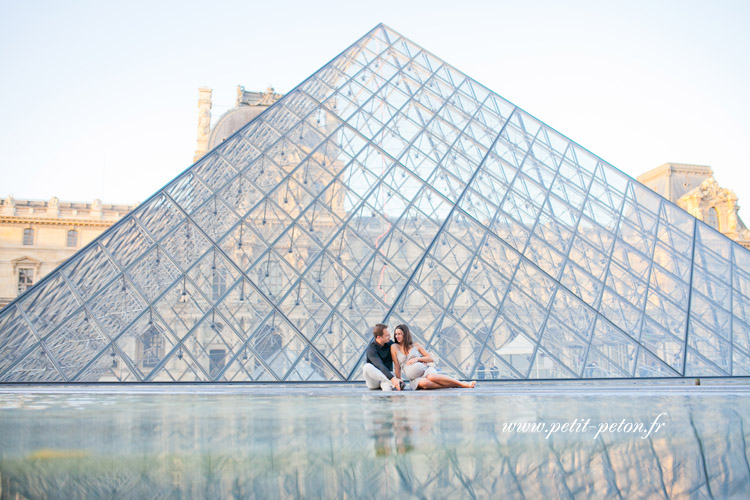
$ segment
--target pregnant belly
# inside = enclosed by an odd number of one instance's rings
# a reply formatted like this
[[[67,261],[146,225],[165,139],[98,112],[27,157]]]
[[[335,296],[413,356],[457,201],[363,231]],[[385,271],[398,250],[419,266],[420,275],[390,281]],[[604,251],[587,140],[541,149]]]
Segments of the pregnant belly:
[[[408,365],[404,367],[404,373],[409,380],[413,380],[420,377],[424,375],[426,369],[426,365],[421,362],[415,362],[415,363]]]

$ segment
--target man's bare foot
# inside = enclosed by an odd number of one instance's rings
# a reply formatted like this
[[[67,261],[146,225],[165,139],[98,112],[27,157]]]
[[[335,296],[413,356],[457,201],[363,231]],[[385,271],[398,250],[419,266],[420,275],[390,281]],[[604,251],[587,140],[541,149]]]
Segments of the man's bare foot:
[[[468,383],[466,388],[474,388],[476,384],[476,382],[474,381],[472,381]]]

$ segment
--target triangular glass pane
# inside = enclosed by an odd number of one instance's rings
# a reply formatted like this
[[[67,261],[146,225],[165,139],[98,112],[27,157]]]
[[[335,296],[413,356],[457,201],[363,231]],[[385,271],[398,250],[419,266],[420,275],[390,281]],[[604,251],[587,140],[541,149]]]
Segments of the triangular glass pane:
[[[43,341],[47,351],[51,355],[66,378],[70,380],[92,359],[108,345],[109,340],[101,334],[93,319],[89,319],[89,314],[82,310],[68,319],[61,327],[57,329]]]
[[[610,321],[619,328],[635,338],[640,330],[640,324],[642,317],[642,312],[626,301],[615,292],[607,288],[605,288],[600,306],[599,312]]]
[[[110,346],[106,349],[81,373],[75,377],[74,382],[85,383],[131,382],[141,382],[131,371],[118,352]]]
[[[689,346],[687,352],[685,376],[689,377],[706,376],[717,376],[721,377],[729,375],[727,374],[729,373],[721,369],[714,364],[708,361],[691,348]]]
[[[579,376],[558,360],[549,352],[542,347],[538,347],[528,377],[530,379],[563,379],[576,378]]]
[[[33,383],[40,382],[65,382],[66,380],[59,372],[41,346],[38,346],[11,369],[3,376],[3,381],[8,383],[15,382]]]
[[[694,350],[707,360],[711,362],[714,366],[727,374],[731,372],[732,347],[730,342],[718,335],[714,329],[708,328],[696,320],[691,320],[687,338],[689,348]]]
[[[312,342],[319,353],[321,354],[335,366],[340,368],[342,374],[347,375],[353,370],[356,364],[359,359],[364,345],[369,344],[369,339],[365,340],[360,332],[348,325],[342,317],[334,316]]]
[[[526,378],[531,361],[536,347],[536,343],[518,329],[502,319],[499,319],[487,341],[487,349],[491,351],[494,355],[501,359],[521,377]]]
[[[273,382],[278,380],[259,360],[249,347],[246,346],[241,348],[235,358],[224,371],[221,377],[220,381],[239,382],[252,381]]]
[[[737,349],[733,349],[732,371],[731,376],[750,376],[750,358],[747,354],[743,353]]]
[[[0,319],[0,352],[2,352],[0,359],[0,381],[5,380],[2,376],[3,372],[30,349],[38,340],[34,335],[26,322],[16,308],[12,306]]]
[[[635,373],[635,377],[640,378],[679,377],[681,373],[670,368],[644,348],[640,348],[639,351]]]
[[[263,326],[256,330],[248,344],[264,366],[280,379],[284,379],[310,343],[298,335],[293,327],[281,318],[279,314],[274,314],[271,319],[267,320]]]
[[[749,353],[750,351],[750,326],[746,323],[736,318],[733,320],[732,337],[733,345],[738,347]]]
[[[621,367],[600,353],[595,348],[591,348],[588,353],[582,377],[585,378],[625,378],[631,375],[625,372]]]
[[[188,338],[183,340],[183,348],[190,353],[192,357],[202,369],[202,373],[207,374],[210,380],[219,380],[227,364],[243,345],[243,341],[221,315],[212,311],[193,329]]]
[[[85,377],[92,377],[102,369],[104,373],[109,375],[110,368],[117,368],[112,372],[119,374],[124,368],[118,359],[116,367],[112,362],[111,355],[113,351],[118,358],[121,352],[127,359],[127,365],[131,367],[137,379],[145,380],[149,374],[157,368],[163,359],[176,345],[177,341],[159,316],[152,310],[144,314],[115,341],[117,348],[106,350],[99,367]]]
[[[577,376],[581,376],[586,348],[588,343],[565,326],[555,317],[550,316],[546,323],[542,332],[540,345],[557,357],[559,361],[572,371]]]
[[[483,380],[492,380],[501,379],[505,380],[512,379],[518,379],[523,378],[519,373],[508,366],[505,361],[489,349],[485,349],[481,354],[480,359],[475,368],[473,377],[481,382]]]
[[[146,252],[153,242],[152,238],[147,235],[132,218],[127,218],[120,222],[102,235],[100,242],[105,249],[108,255],[113,258],[120,269],[124,269]]]
[[[112,338],[118,335],[146,306],[143,300],[138,293],[126,279],[122,277],[114,281],[90,302],[88,306],[91,313],[103,330]]]
[[[622,376],[632,376],[635,368],[636,357],[638,350],[638,344],[631,338],[601,319],[599,319],[595,328],[591,343],[592,349],[596,349],[599,353],[608,359],[614,366],[618,368]]]
[[[184,348],[181,343],[164,358],[163,365],[155,370],[149,377],[147,381],[158,382],[189,382],[208,381],[209,377],[198,365]]]
[[[40,338],[44,337],[78,308],[80,304],[61,276],[53,275],[46,280],[34,287],[24,295],[19,305],[32,325],[36,333]]]
[[[657,356],[664,362],[670,366],[678,373],[682,373],[683,363],[685,352],[685,345],[684,341],[670,334],[648,318],[644,323],[642,331],[640,336],[639,343],[647,348],[652,354]]]
[[[96,294],[103,286],[116,276],[117,270],[98,245],[89,248],[89,249],[84,253],[68,263],[62,271],[72,285],[84,300],[89,298]]]
[[[322,382],[325,381],[340,381],[341,377],[333,371],[326,361],[323,355],[311,347],[308,347],[293,368],[285,380],[289,382],[314,381]]]
[[[128,270],[128,275],[136,287],[147,300],[153,300],[157,297],[173,283],[180,275],[180,271],[166,254],[160,248],[155,248],[150,251]]]

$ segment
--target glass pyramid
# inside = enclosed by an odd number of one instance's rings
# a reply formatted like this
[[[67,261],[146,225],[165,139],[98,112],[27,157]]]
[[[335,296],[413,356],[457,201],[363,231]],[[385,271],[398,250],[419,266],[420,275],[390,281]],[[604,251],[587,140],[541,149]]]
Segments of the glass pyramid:
[[[325,381],[359,380],[364,349],[374,323],[409,324],[445,373],[462,378],[551,379],[726,376],[750,375],[750,252],[381,23],[3,310],[0,316],[0,382]]]

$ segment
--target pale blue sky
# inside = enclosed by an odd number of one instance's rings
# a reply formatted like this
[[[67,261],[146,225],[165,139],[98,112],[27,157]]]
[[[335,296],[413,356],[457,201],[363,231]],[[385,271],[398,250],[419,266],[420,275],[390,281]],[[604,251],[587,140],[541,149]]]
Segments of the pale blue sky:
[[[712,165],[719,183],[735,190],[743,203],[750,203],[750,167],[746,159],[750,137],[748,85],[750,81],[750,2],[632,1],[494,1],[482,2],[428,1],[202,2],[180,1],[30,1],[0,0],[0,149],[4,156],[0,170],[0,195],[39,199],[90,200],[130,203],[143,200],[191,164],[196,139],[198,86],[213,87],[215,116],[233,106],[236,85],[260,91],[270,84],[285,93],[378,23],[382,21],[632,176],[669,161]]]

